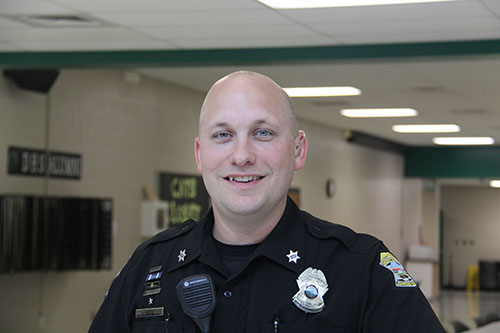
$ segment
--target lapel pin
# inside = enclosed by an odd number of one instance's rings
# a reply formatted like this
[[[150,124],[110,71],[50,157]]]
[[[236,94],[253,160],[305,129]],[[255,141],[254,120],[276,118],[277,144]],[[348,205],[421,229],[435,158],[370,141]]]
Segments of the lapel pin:
[[[297,264],[297,260],[301,258],[300,257],[298,254],[298,251],[294,251],[290,250],[290,252],[287,256],[289,260],[289,263],[294,262],[296,264]]]
[[[178,257],[178,262],[184,262],[186,255],[187,257],[186,250],[187,249],[182,249],[184,250],[180,250]]]

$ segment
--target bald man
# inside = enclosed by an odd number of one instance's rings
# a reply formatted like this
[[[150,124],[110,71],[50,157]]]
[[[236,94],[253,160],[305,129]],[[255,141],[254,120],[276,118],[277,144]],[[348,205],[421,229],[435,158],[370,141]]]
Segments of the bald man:
[[[189,220],[178,227],[161,233],[139,246],[113,283],[91,327],[89,332],[215,332],[219,333],[250,332],[419,332],[445,332],[416,283],[379,239],[356,233],[349,228],[321,220],[299,209],[287,196],[294,172],[303,168],[306,159],[308,144],[304,131],[300,131],[288,96],[276,83],[266,76],[251,72],[235,72],[216,82],[208,92],[200,113],[199,136],[195,140],[196,163],[212,201],[212,209],[199,221]],[[187,297],[196,285],[207,287],[205,293]]]

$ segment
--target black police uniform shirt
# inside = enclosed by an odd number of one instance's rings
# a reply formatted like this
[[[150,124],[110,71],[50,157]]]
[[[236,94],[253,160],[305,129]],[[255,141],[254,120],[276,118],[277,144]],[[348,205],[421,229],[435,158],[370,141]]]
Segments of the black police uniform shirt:
[[[346,227],[321,220],[300,210],[289,197],[285,211],[276,227],[235,272],[230,276],[217,251],[212,234],[213,216],[212,210],[198,222],[190,220],[175,228],[164,231],[139,246],[112,284],[90,328],[91,333],[102,332],[200,332],[193,320],[185,315],[177,298],[176,287],[179,281],[189,276],[204,273],[210,275],[215,285],[217,303],[212,319],[212,332],[221,333],[252,332],[329,332],[333,333],[362,332],[419,332],[445,332],[425,297],[381,241],[371,236],[357,233]],[[324,309],[317,313],[307,313],[294,304],[292,298],[299,290],[297,279],[309,266],[324,273],[329,290],[323,295]]]

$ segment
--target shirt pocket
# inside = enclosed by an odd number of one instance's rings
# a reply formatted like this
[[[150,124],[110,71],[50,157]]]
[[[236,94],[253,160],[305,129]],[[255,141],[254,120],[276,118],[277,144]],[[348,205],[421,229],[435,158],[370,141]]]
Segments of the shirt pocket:
[[[316,325],[318,324],[310,325],[306,325],[302,324],[298,325],[288,325],[280,324],[277,331],[280,333],[341,333],[345,333],[349,332],[345,329],[327,325]],[[274,328],[273,323],[261,323],[260,333],[274,333],[276,332]]]
[[[151,320],[137,320],[133,322],[132,327],[132,332],[135,333],[192,333],[197,333],[197,328],[194,323],[190,323],[179,321],[172,321],[168,323],[164,321],[159,319],[155,320],[149,319]]]

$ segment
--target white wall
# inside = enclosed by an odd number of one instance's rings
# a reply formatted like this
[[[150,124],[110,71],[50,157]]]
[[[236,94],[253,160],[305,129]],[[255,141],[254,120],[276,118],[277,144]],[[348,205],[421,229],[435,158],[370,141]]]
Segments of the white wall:
[[[454,186],[448,185],[441,188],[441,200],[444,217],[444,257],[443,276],[445,285],[450,284],[456,287],[466,287],[466,281],[467,267],[472,264],[478,264],[478,260],[493,260],[500,261],[500,244],[499,240],[500,230],[499,218],[500,214],[500,190],[486,187],[462,186]]]
[[[408,257],[408,246],[415,244],[420,244],[420,231],[422,223],[422,179],[418,178],[408,178],[404,180],[403,191],[403,235],[403,255],[401,259]]]
[[[346,142],[340,131],[316,124],[301,122],[301,127],[305,130],[309,143],[308,159],[304,169],[296,174],[294,183],[302,189],[302,207],[320,217],[331,221],[349,226],[359,232],[369,233],[381,238],[398,257],[402,252],[402,246],[400,234],[401,230],[403,171],[403,158],[399,155],[363,147]],[[328,178],[335,179],[337,187],[336,196],[330,199],[326,197],[326,182]]]
[[[83,271],[59,273],[28,273],[0,276],[0,332],[83,332],[87,330],[92,316],[97,309],[110,282],[140,241],[138,220],[142,185],[156,186],[157,171],[196,173],[192,142],[197,133],[197,120],[203,96],[197,92],[146,78],[136,85],[122,81],[122,72],[117,70],[70,70],[62,72],[51,92],[50,149],[80,153],[83,160],[83,176],[80,181],[48,180],[47,194],[104,197],[113,197],[114,212],[113,270],[97,272]],[[301,189],[302,207],[320,217],[350,226],[359,231],[371,233],[383,239],[396,255],[401,255],[403,160],[401,156],[348,144],[343,140],[340,131],[319,125],[301,121],[300,125],[307,132],[310,146],[308,160],[304,169],[296,175],[293,185]],[[7,146],[14,145],[43,149],[45,99],[43,95],[18,90],[4,79],[0,79],[0,169],[6,170]],[[19,193],[36,194],[44,192],[43,179],[27,177],[8,176],[5,171],[0,176],[0,193]],[[328,177],[336,180],[338,189],[335,198],[328,199],[324,191]]]
[[[433,251],[432,254],[432,259],[437,260],[439,259],[439,247],[440,235],[439,224],[441,204],[440,199],[440,186],[436,185],[431,188],[424,188],[422,191],[422,220],[420,232],[420,238],[421,245],[431,246]]]

